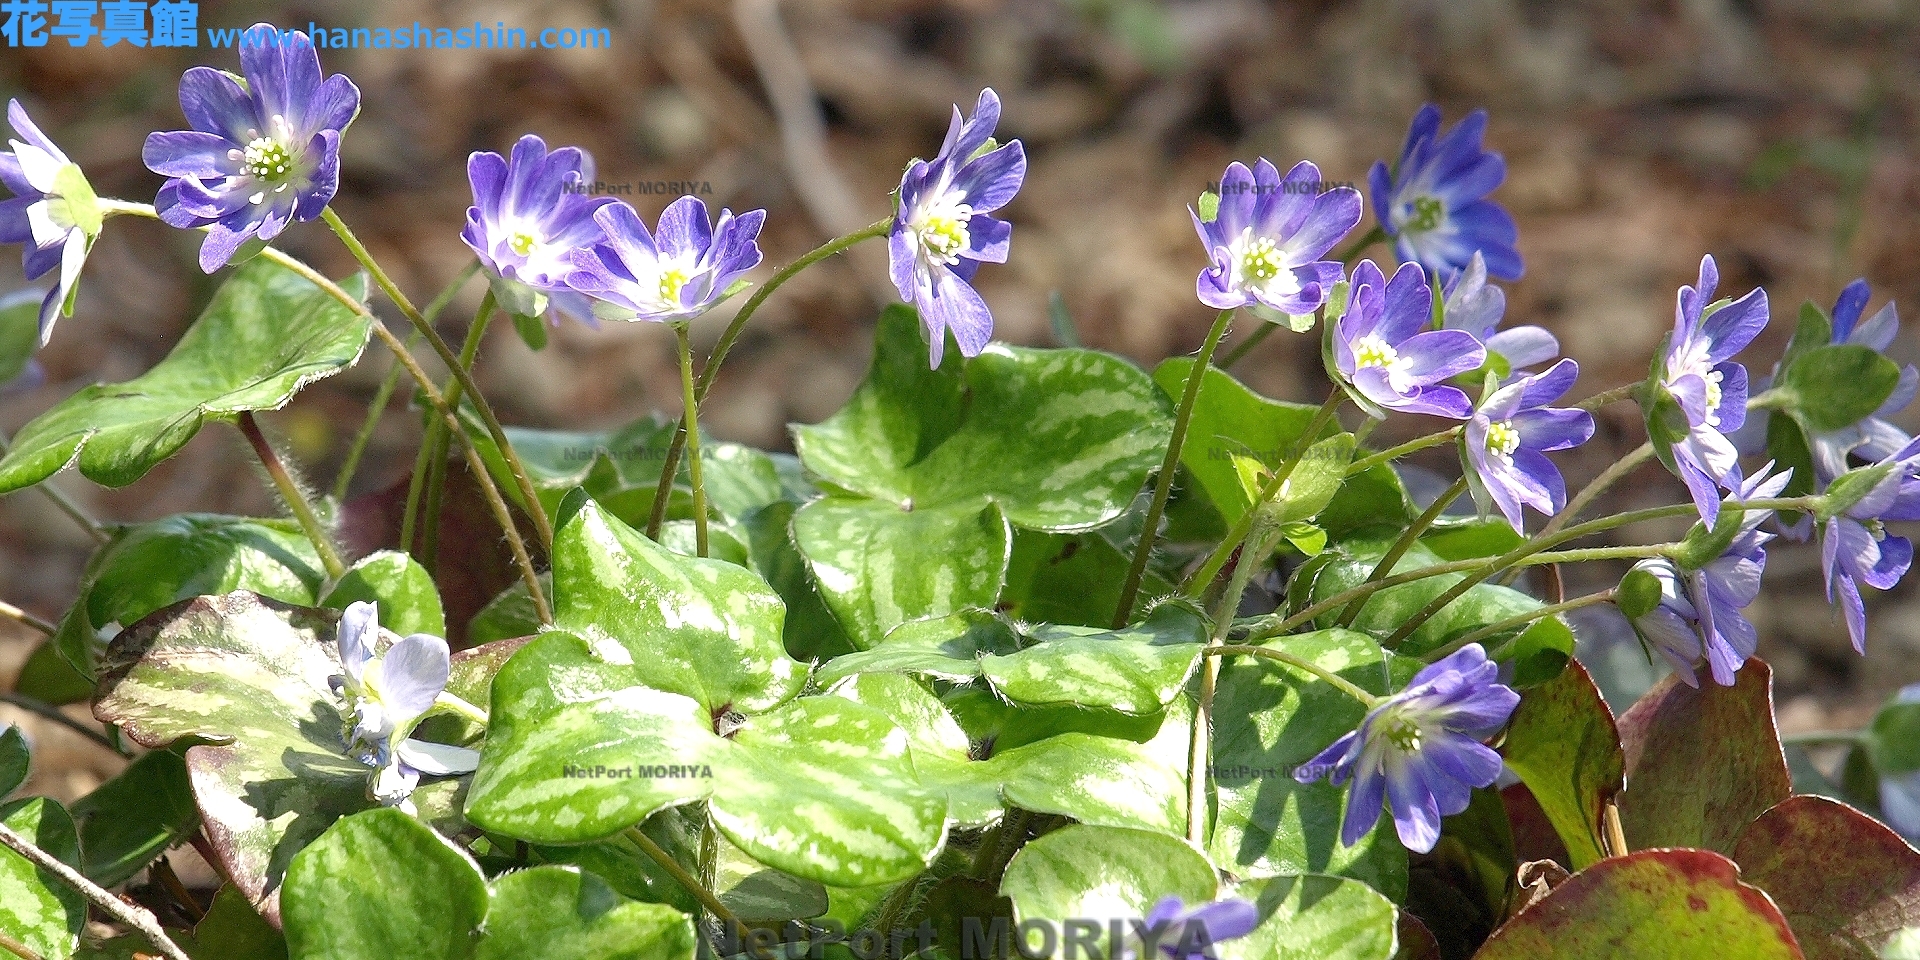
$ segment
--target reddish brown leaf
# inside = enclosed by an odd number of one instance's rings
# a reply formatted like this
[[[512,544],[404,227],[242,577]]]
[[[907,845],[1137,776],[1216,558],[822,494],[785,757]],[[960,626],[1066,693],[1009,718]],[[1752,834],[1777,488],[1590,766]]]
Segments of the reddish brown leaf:
[[[1475,960],[1685,960],[1804,960],[1783,916],[1763,891],[1740,882],[1738,868],[1728,859],[1706,850],[1649,850],[1601,862],[1572,877],[1499,929],[1475,955]]]
[[[1784,912],[1810,960],[1875,960],[1883,943],[1899,929],[1920,925],[1920,854],[1889,828],[1845,804],[1815,796],[1795,796],[1770,809],[1749,826],[1732,853],[1748,881],[1766,890]]]
[[[1571,858],[1555,829],[1526,785],[1522,783],[1509,786],[1500,792],[1507,813],[1513,836],[1516,857],[1519,862],[1550,860],[1567,867]]]
[[[1525,784],[1571,856],[1570,869],[1581,869],[1605,857],[1599,821],[1605,804],[1620,790],[1625,766],[1614,717],[1582,664],[1572,660],[1555,680],[1526,690],[1515,713],[1503,748],[1507,765]]]
[[[1619,800],[1623,830],[1631,848],[1696,847],[1729,854],[1742,831],[1760,814],[1791,795],[1790,778],[1774,721],[1769,667],[1757,658],[1748,661],[1731,688],[1709,682],[1694,690],[1670,675],[1646,694],[1620,719],[1619,730],[1626,757],[1627,785]]]

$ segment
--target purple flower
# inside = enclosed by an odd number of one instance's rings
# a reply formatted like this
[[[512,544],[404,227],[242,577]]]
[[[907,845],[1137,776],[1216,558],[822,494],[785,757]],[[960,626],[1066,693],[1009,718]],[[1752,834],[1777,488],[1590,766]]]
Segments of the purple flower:
[[[898,204],[889,238],[890,274],[902,300],[915,304],[928,338],[930,366],[939,367],[943,356],[947,329],[952,331],[964,357],[975,357],[991,338],[992,316],[971,281],[981,262],[1005,263],[1010,245],[1011,224],[988,215],[1008,203],[1021,187],[1027,167],[1023,145],[1017,140],[988,150],[1000,113],[1000,100],[990,87],[980,93],[973,116],[963,120],[957,105],[943,146],[932,161],[916,160],[905,172],[898,191]]]
[[[27,280],[34,280],[59,267],[58,284],[43,297],[38,316],[40,343],[45,346],[60,315],[71,315],[75,287],[93,242],[101,231],[102,217],[95,194],[81,170],[33,123],[17,100],[8,101],[8,121],[20,139],[9,140],[12,152],[0,153],[0,180],[14,197],[0,202],[0,243],[24,245],[23,271]]]
[[[192,67],[182,76],[179,92],[182,109],[193,130],[149,134],[142,156],[147,168],[169,178],[154,202],[162,220],[179,228],[209,228],[200,252],[200,267],[209,274],[226,264],[247,238],[271,241],[291,222],[317,219],[337,191],[341,136],[360,110],[360,91],[343,75],[322,76],[317,54],[304,33],[293,32],[276,44],[240,45],[244,79],[207,67]],[[273,30],[263,23],[253,30]]]
[[[450,675],[450,652],[445,639],[417,633],[394,642],[383,654],[374,652],[380,635],[377,604],[360,600],[347,606],[336,627],[336,644],[344,675],[333,678],[333,687],[348,703],[346,737],[349,750],[376,769],[370,788],[375,799],[389,806],[410,806],[409,798],[421,775],[448,775],[472,772],[477,767],[478,753],[465,748],[409,738],[412,731],[440,699]]]
[[[1297,781],[1308,784],[1328,774],[1335,787],[1353,781],[1342,829],[1342,844],[1352,847],[1375,826],[1384,799],[1391,812],[1399,838],[1408,849],[1429,852],[1438,839],[1442,817],[1457,814],[1469,805],[1471,788],[1492,785],[1503,767],[1499,755],[1481,742],[1504,727],[1519,701],[1519,695],[1498,681],[1499,668],[1478,644],[1471,644],[1420,670],[1405,689],[1374,706],[1358,726],[1294,773]]]
[[[1742,517],[1742,527],[1728,549],[1719,557],[1698,570],[1684,570],[1667,558],[1642,559],[1633,569],[1649,573],[1661,584],[1661,598],[1653,610],[1631,621],[1641,638],[1672,665],[1682,680],[1697,688],[1699,663],[1704,659],[1715,683],[1732,687],[1738,670],[1757,650],[1757,631],[1741,612],[1758,596],[1766,557],[1764,546],[1775,536],[1757,529],[1769,512],[1749,511]],[[1769,477],[1771,465],[1737,487],[1729,502],[1777,496],[1791,478],[1791,470]]]
[[[1859,500],[1827,521],[1822,540],[1823,570],[1829,602],[1841,605],[1855,651],[1864,655],[1866,632],[1865,608],[1858,585],[1861,581],[1879,590],[1891,589],[1907,572],[1913,560],[1913,545],[1908,539],[1887,533],[1885,522],[1920,520],[1920,478],[1914,475],[1920,464],[1920,440],[1914,440],[1873,466],[1889,472]]]
[[[1745,423],[1749,379],[1743,366],[1730,360],[1762,332],[1769,318],[1766,292],[1757,288],[1737,300],[1707,312],[1718,282],[1717,267],[1711,254],[1701,261],[1698,286],[1683,286],[1678,293],[1675,329],[1670,337],[1659,373],[1659,384],[1677,404],[1685,419],[1685,435],[1668,438],[1670,465],[1687,486],[1703,521],[1711,526],[1717,517],[1720,501],[1717,487],[1735,488],[1741,481],[1737,449],[1727,436]]]
[[[1591,438],[1595,428],[1593,417],[1585,410],[1549,407],[1569,390],[1579,374],[1576,362],[1564,358],[1543,373],[1515,380],[1486,397],[1466,425],[1462,440],[1470,489],[1484,514],[1490,499],[1516,531],[1523,531],[1523,504],[1551,517],[1565,506],[1566,494],[1563,476],[1543,452],[1575,447]]]
[[[661,213],[656,234],[651,234],[632,207],[620,201],[594,210],[593,219],[606,234],[605,242],[573,253],[574,271],[565,278],[568,286],[596,300],[592,312],[601,319],[636,320],[681,323],[701,314],[745,285],[742,275],[759,263],[762,255],[755,241],[765,217],[765,210],[754,210],[737,217],[723,207],[717,224],[710,224],[704,202],[688,195],[673,202]]]
[[[591,301],[565,284],[574,267],[572,251],[604,243],[607,234],[594,218],[597,209],[617,201],[610,197],[590,197],[577,190],[594,179],[592,158],[576,146],[549,151],[541,137],[525,135],[514,145],[510,160],[490,151],[470,154],[468,172],[474,198],[462,236],[489,273],[497,299],[508,311],[523,316],[540,316],[550,302],[558,311],[592,323]]]
[[[1533,325],[1518,326],[1503,331],[1496,329],[1504,315],[1505,301],[1504,291],[1488,282],[1484,256],[1476,249],[1464,270],[1452,277],[1445,286],[1442,329],[1463,330],[1475,336],[1490,354],[1497,355],[1505,360],[1512,376],[1516,376],[1526,369],[1552,360],[1560,353],[1557,338],[1544,328]]]
[[[1207,248],[1212,265],[1197,278],[1197,296],[1204,303],[1218,309],[1232,309],[1258,303],[1290,315],[1310,314],[1324,303],[1345,270],[1340,261],[1322,259],[1359,221],[1362,207],[1359,192],[1345,186],[1323,191],[1319,171],[1311,162],[1301,161],[1283,179],[1273,164],[1262,157],[1251,171],[1238,161],[1230,164],[1222,178],[1217,212],[1210,222],[1190,209],[1196,230]]]
[[[1443,137],[1440,131],[1441,114],[1437,106],[1428,103],[1415,116],[1397,165],[1391,170],[1380,160],[1370,171],[1369,186],[1375,213],[1383,230],[1394,239],[1395,252],[1402,262],[1416,262],[1444,278],[1467,266],[1476,251],[1484,254],[1488,272],[1504,280],[1518,280],[1525,268],[1515,245],[1518,229],[1506,210],[1486,197],[1505,180],[1505,164],[1500,154],[1486,151],[1481,144],[1488,118],[1484,110],[1475,110]]]
[[[1467,395],[1459,388],[1443,384],[1446,379],[1478,368],[1485,362],[1485,350],[1472,334],[1459,330],[1430,330],[1433,297],[1424,271],[1416,264],[1403,264],[1388,282],[1371,260],[1363,260],[1354,271],[1348,309],[1337,323],[1334,344],[1337,371],[1365,399],[1383,408],[1465,420],[1473,410]]]
[[[1259,925],[1259,914],[1254,905],[1246,901],[1230,898],[1185,909],[1181,897],[1170,895],[1157,902],[1143,922],[1159,952],[1171,960],[1216,960],[1211,945],[1248,935]]]

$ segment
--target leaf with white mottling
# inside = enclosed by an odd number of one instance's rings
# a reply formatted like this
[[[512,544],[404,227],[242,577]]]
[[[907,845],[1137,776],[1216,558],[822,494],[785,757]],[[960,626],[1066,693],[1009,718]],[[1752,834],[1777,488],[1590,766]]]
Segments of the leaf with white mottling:
[[[858,649],[878,646],[890,630],[907,621],[947,614],[971,607],[992,607],[1002,588],[1011,547],[1011,527],[995,504],[915,508],[909,511],[883,501],[830,496],[810,503],[793,515],[793,536],[823,600]]]
[[[1049,833],[1026,844],[1007,866],[1000,892],[1012,900],[1016,921],[1051,921],[1056,932],[1067,933],[1076,924],[1091,924],[1103,957],[1116,954],[1107,934],[1114,920],[1130,933],[1160,899],[1173,894],[1189,905],[1214,901],[1218,891],[1214,867],[1201,852],[1183,840],[1151,832],[1075,824]]]
[[[64,960],[73,953],[88,913],[84,898],[56,876],[6,848],[0,846],[0,930],[47,960]],[[60,861],[76,868],[81,865],[81,849],[73,821],[59,803],[49,798],[33,796],[0,807],[0,822]]]
[[[1260,915],[1260,925],[1247,936],[1222,942],[1217,949],[1222,960],[1391,960],[1397,955],[1396,909],[1392,901],[1361,882],[1343,878],[1311,874],[1250,880],[1235,887],[1231,896],[1254,903]]]

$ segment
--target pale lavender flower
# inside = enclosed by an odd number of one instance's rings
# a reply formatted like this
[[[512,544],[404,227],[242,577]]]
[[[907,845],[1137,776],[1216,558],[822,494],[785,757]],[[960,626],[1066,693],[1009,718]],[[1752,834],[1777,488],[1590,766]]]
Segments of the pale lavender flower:
[[[208,228],[199,256],[201,269],[210,274],[226,264],[249,237],[271,242],[291,222],[317,219],[337,191],[341,137],[360,109],[360,91],[342,74],[323,77],[317,54],[305,33],[293,32],[274,44],[241,45],[239,53],[245,79],[208,67],[192,67],[181,77],[180,104],[192,130],[149,134],[142,156],[147,168],[169,178],[154,202],[162,220],[179,228]],[[273,27],[261,23],[252,30],[269,32]]]
[[[19,138],[10,140],[11,152],[0,153],[0,181],[14,196],[0,203],[0,244],[23,244],[23,273],[30,282],[59,267],[58,283],[41,300],[38,318],[41,344],[45,346],[60,315],[70,315],[75,287],[102,222],[96,196],[81,170],[33,123],[17,100],[8,101],[8,123]]]
[[[1318,168],[1308,161],[1297,163],[1283,179],[1271,161],[1261,158],[1252,171],[1237,161],[1229,165],[1221,180],[1217,211],[1210,221],[1190,209],[1194,225],[1209,254],[1212,265],[1197,277],[1196,295],[1205,304],[1222,310],[1260,304],[1293,316],[1311,313],[1323,304],[1345,272],[1342,262],[1322,258],[1360,221],[1362,204],[1359,192],[1346,186],[1324,191]]]
[[[1657,442],[1667,443],[1672,466],[1686,485],[1703,521],[1711,526],[1717,517],[1720,503],[1718,487],[1733,488],[1741,484],[1738,451],[1727,435],[1744,425],[1748,395],[1748,374],[1743,366],[1730,360],[1757,337],[1769,320],[1766,293],[1758,287],[1739,299],[1708,312],[1719,277],[1713,257],[1707,254],[1701,262],[1697,286],[1683,286],[1678,293],[1675,328],[1668,342],[1660,373],[1660,385],[1678,405],[1685,418],[1685,435],[1667,437],[1650,423]]]
[[[349,750],[376,770],[370,789],[375,799],[389,806],[405,806],[421,775],[448,775],[468,773],[477,768],[478,753],[469,749],[410,738],[412,730],[440,699],[451,673],[450,652],[445,639],[424,634],[412,634],[393,643],[384,653],[375,653],[380,631],[376,603],[361,601],[350,604],[342,613],[336,629],[337,652],[345,674],[333,678],[333,686],[348,704],[346,738]]]
[[[1335,326],[1334,357],[1339,375],[1370,403],[1389,409],[1465,420],[1471,415],[1472,405],[1464,391],[1444,383],[1448,378],[1479,368],[1485,362],[1485,350],[1473,335],[1461,330],[1429,330],[1432,317],[1432,291],[1419,264],[1403,264],[1388,282],[1371,260],[1363,260],[1353,272],[1348,309]]]
[[[1428,103],[1415,115],[1397,164],[1391,169],[1381,160],[1370,171],[1369,188],[1374,209],[1382,229],[1394,240],[1394,248],[1401,262],[1415,262],[1445,278],[1467,266],[1475,251],[1484,254],[1488,271],[1503,280],[1519,280],[1525,265],[1515,246],[1517,227],[1506,210],[1486,197],[1505,180],[1504,158],[1482,146],[1488,116],[1483,110],[1475,110],[1445,135],[1440,133],[1441,114],[1437,106]]]
[[[1864,655],[1866,624],[1864,603],[1858,585],[1861,581],[1879,590],[1892,589],[1910,568],[1914,554],[1911,540],[1887,533],[1886,522],[1920,520],[1920,478],[1914,475],[1920,467],[1920,440],[1914,440],[1873,466],[1889,472],[1863,497],[1827,521],[1822,539],[1823,570],[1829,602],[1841,605],[1855,651]]]
[[[1523,531],[1523,506],[1530,506],[1551,517],[1565,506],[1566,493],[1563,475],[1543,453],[1578,446],[1592,437],[1595,427],[1591,414],[1583,410],[1548,406],[1570,390],[1578,375],[1578,365],[1571,359],[1563,359],[1543,373],[1518,379],[1494,391],[1483,401],[1466,424],[1462,439],[1470,490],[1484,513],[1491,501],[1516,531]]]
[[[1229,898],[1186,909],[1181,897],[1170,895],[1157,902],[1144,920],[1145,927],[1156,939],[1154,943],[1159,953],[1170,960],[1216,960],[1217,955],[1212,945],[1248,935],[1259,925],[1259,914],[1254,905],[1244,900]]]
[[[964,357],[976,356],[992,338],[992,315],[971,282],[981,262],[1005,263],[1010,245],[1011,224],[989,215],[1011,201],[1023,183],[1026,167],[1023,145],[1017,140],[995,147],[991,138],[1000,116],[1000,100],[991,88],[982,90],[972,117],[963,119],[956,105],[943,146],[932,161],[916,160],[905,172],[898,191],[898,203],[889,238],[890,276],[902,300],[915,304],[928,339],[930,365],[937,368],[942,361],[947,331],[951,329]]]
[[[1398,835],[1405,847],[1422,853],[1432,850],[1439,836],[1442,818],[1465,811],[1474,788],[1493,784],[1503,767],[1500,756],[1482,742],[1504,727],[1519,701],[1519,695],[1499,681],[1499,668],[1478,644],[1470,644],[1419,671],[1405,689],[1374,706],[1359,725],[1295,772],[1296,780],[1306,784],[1327,776],[1336,787],[1353,781],[1342,829],[1342,844],[1352,847],[1375,827],[1384,801],[1392,816]]]
[[[1651,574],[1661,585],[1661,599],[1651,611],[1631,621],[1642,639],[1673,666],[1678,677],[1697,688],[1699,666],[1704,660],[1715,684],[1733,686],[1738,669],[1757,651],[1757,631],[1741,612],[1758,597],[1766,558],[1764,547],[1775,535],[1757,529],[1770,512],[1750,510],[1743,515],[1741,528],[1726,552],[1698,570],[1686,570],[1664,557],[1641,560],[1633,569]],[[1771,464],[1740,484],[1727,500],[1734,502],[1777,496],[1790,480],[1791,470],[1770,476]]]
[[[1446,282],[1442,328],[1463,330],[1475,336],[1490,354],[1504,359],[1510,371],[1509,377],[1518,376],[1528,369],[1552,360],[1560,354],[1557,338],[1545,328],[1535,325],[1523,325],[1501,330],[1497,328],[1504,316],[1505,298],[1503,289],[1488,282],[1484,256],[1476,249],[1465,268]]]
[[[617,201],[611,197],[590,197],[579,191],[593,180],[593,159],[578,147],[563,147],[549,152],[543,139],[529,133],[516,142],[509,159],[492,152],[471,153],[467,170],[474,199],[461,237],[476,254],[491,279],[498,301],[510,312],[524,316],[540,316],[548,307],[592,324],[592,301],[566,285],[567,276],[575,269],[572,251],[604,243],[607,234],[593,216],[597,210]]]
[[[594,316],[605,319],[683,323],[703,313],[745,285],[742,276],[761,261],[756,239],[765,217],[764,210],[753,210],[737,217],[724,207],[716,224],[710,224],[704,202],[688,195],[670,203],[659,219],[657,233],[650,233],[633,208],[621,201],[598,208],[592,216],[607,236],[604,243],[573,253],[574,270],[565,279],[570,287],[594,299]]]

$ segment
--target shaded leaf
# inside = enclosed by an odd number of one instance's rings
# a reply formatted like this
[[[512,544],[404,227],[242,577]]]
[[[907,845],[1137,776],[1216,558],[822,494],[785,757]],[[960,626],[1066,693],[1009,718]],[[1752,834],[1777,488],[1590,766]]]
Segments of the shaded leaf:
[[[493,881],[485,934],[473,952],[474,960],[520,960],[537,957],[547,960],[692,960],[697,942],[691,918],[668,906],[627,901],[594,875],[569,867],[543,866],[505,874]]]
[[[1343,878],[1312,874],[1249,880],[1237,886],[1230,895],[1254,903],[1261,917],[1260,925],[1249,935],[1223,942],[1216,948],[1222,960],[1392,960],[1397,947],[1396,910],[1392,902],[1363,883]]]
[[[1656,847],[1696,847],[1728,853],[1748,823],[1792,793],[1790,779],[1774,722],[1770,670],[1764,662],[1753,658],[1740,670],[1733,688],[1709,683],[1696,690],[1670,675],[1632,706],[1618,722],[1625,754],[1627,787],[1619,797],[1623,833],[1635,850]]]
[[[1612,713],[1582,666],[1575,660],[1558,678],[1524,692],[1511,720],[1503,748],[1507,767],[1524,781],[1571,855],[1573,870],[1583,869],[1604,857],[1601,820],[1604,806],[1621,788],[1626,765]]]
[[[1809,960],[1876,960],[1878,948],[1902,928],[1920,926],[1920,854],[1886,826],[1843,804],[1819,797],[1799,796],[1785,800],[1748,825],[1731,854],[1747,882],[1764,889],[1779,906]]]
[[[47,960],[62,960],[72,954],[88,915],[84,898],[55,875],[35,865],[8,848],[0,847],[0,929]],[[0,822],[56,859],[77,869],[81,864],[81,849],[73,821],[57,801],[42,796],[18,800],[0,807]]]
[[[152,751],[137,758],[123,772],[73,804],[71,811],[79,826],[84,856],[83,873],[102,887],[113,887],[133,876],[172,845],[182,842],[198,828],[199,818],[186,765],[180,757],[168,751]]]

